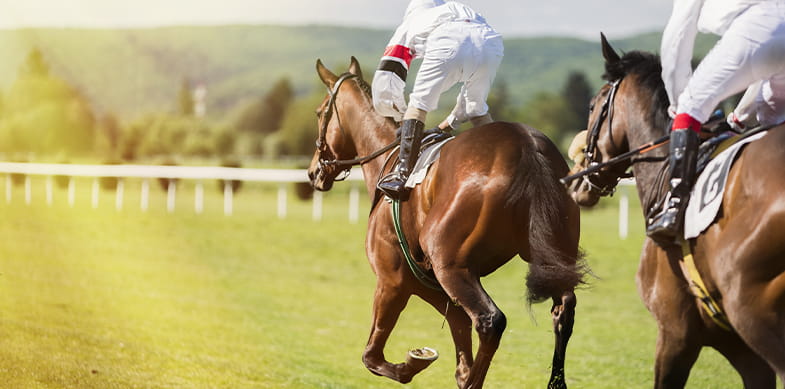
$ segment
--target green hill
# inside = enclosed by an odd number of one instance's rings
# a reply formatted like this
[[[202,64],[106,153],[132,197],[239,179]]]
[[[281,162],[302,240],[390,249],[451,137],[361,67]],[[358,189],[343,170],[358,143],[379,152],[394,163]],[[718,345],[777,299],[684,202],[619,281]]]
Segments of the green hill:
[[[181,83],[187,79],[192,84],[204,83],[208,89],[208,114],[219,117],[243,100],[264,94],[275,81],[283,77],[289,78],[297,94],[305,94],[320,86],[314,70],[315,60],[320,57],[329,67],[338,71],[345,69],[351,55],[356,56],[370,75],[390,35],[391,31],[321,26],[286,27],[282,26],[239,26],[172,27],[148,29],[28,29],[0,31],[0,91],[7,89],[16,78],[19,65],[34,46],[40,49],[56,74],[68,80],[86,95],[98,111],[111,111],[126,119],[150,112],[173,110]],[[513,101],[521,105],[540,90],[560,90],[569,70],[583,70],[592,82],[599,86],[602,63],[598,40],[590,42],[578,39],[547,38],[509,38],[505,40],[506,55],[498,76],[508,84]],[[659,34],[653,33],[625,39],[610,38],[617,49],[628,50],[635,49],[656,50],[659,44]],[[712,41],[702,38],[698,51],[705,52]]]

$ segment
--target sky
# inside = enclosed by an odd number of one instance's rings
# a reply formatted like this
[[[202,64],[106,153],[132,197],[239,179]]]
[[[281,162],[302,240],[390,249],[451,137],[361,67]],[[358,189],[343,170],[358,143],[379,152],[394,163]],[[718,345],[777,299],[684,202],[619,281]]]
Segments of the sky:
[[[39,27],[152,27],[174,25],[261,24],[283,24],[287,25],[320,24],[367,27],[384,29],[396,27],[409,0],[145,0],[0,0],[0,28]],[[642,32],[660,31],[666,23],[672,6],[672,0],[465,0],[464,2],[485,16],[489,23],[505,36],[516,37],[557,35],[596,39],[601,31],[610,37],[619,38]]]

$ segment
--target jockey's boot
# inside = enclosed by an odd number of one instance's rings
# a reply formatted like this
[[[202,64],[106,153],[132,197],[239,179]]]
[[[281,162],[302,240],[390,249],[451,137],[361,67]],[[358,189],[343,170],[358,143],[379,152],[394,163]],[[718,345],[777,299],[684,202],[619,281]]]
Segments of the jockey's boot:
[[[406,195],[408,191],[405,184],[414,166],[418,156],[423,135],[424,123],[416,119],[407,119],[403,121],[401,128],[401,136],[399,158],[399,163],[393,171],[382,178],[376,186],[389,197],[395,199],[402,199]]]
[[[648,220],[647,235],[660,244],[677,244],[682,240],[679,234],[682,229],[684,214],[690,195],[694,179],[697,158],[698,136],[696,132],[690,129],[678,129],[670,132],[670,190],[667,196],[661,212]]]

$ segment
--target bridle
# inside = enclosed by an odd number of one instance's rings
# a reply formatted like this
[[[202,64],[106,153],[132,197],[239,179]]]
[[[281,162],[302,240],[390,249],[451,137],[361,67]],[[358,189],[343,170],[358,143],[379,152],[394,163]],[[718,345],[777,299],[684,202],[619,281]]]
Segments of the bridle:
[[[610,90],[602,104],[600,113],[591,130],[587,135],[588,139],[585,151],[585,158],[588,163],[588,167],[585,171],[591,170],[591,172],[581,175],[583,182],[589,187],[589,191],[600,196],[608,196],[614,193],[619,182],[624,175],[609,180],[601,176],[600,168],[604,166],[609,166],[608,162],[603,163],[600,159],[597,150],[597,146],[603,121],[607,119],[611,143],[613,145],[613,123],[614,103],[616,94],[622,79],[618,79],[608,83]]]
[[[399,139],[372,153],[367,156],[346,160],[338,160],[326,141],[328,126],[334,113],[338,123],[338,127],[342,134],[345,135],[336,106],[337,96],[341,85],[347,80],[359,77],[355,74],[349,73],[343,73],[336,81],[332,89],[328,89],[328,101],[325,110],[322,114],[321,120],[322,124],[319,129],[319,135],[316,142],[316,147],[319,153],[317,169],[322,170],[328,167],[341,170],[333,180],[336,181],[342,181],[349,177],[351,167],[363,164],[374,159],[392,149],[399,143]],[[344,135],[343,138],[345,143],[346,137]]]
[[[644,144],[637,148],[618,155],[606,161],[598,160],[597,145],[603,120],[608,119],[608,129],[612,147],[616,147],[613,141],[613,118],[615,95],[623,78],[608,83],[610,91],[602,105],[598,119],[594,124],[591,131],[587,135],[587,144],[584,154],[589,167],[572,175],[559,179],[563,184],[567,184],[573,180],[580,177],[589,188],[589,192],[601,196],[607,196],[612,195],[621,179],[631,177],[631,173],[621,173],[614,177],[605,177],[601,176],[603,169],[631,159],[636,156],[653,150],[663,145],[669,141],[670,137],[666,135],[656,140]],[[635,159],[631,163],[636,163]]]

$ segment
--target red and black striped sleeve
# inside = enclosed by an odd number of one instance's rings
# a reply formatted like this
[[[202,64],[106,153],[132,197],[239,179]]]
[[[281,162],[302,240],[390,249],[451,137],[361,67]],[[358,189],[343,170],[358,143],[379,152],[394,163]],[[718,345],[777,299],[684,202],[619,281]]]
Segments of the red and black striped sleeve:
[[[413,58],[413,56],[410,48],[402,45],[393,45],[386,48],[379,65],[378,70],[387,71],[391,72],[397,75],[400,79],[405,81],[408,73],[409,66]]]

